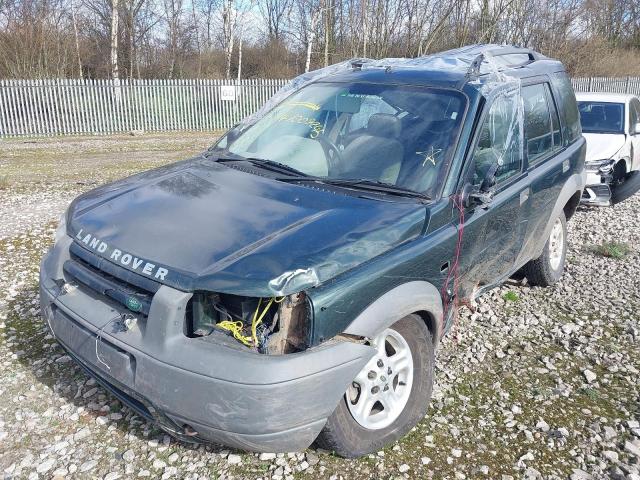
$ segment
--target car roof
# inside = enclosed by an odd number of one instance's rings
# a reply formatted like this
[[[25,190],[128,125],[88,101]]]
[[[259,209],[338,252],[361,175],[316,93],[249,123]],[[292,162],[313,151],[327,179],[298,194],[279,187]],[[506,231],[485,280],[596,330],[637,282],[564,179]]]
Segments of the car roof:
[[[605,92],[576,92],[576,99],[579,101],[598,101],[607,102],[624,103],[628,103],[632,99],[637,97],[632,94],[613,93]]]
[[[522,80],[531,77],[565,70],[563,65],[557,61],[546,57],[532,50],[508,45],[480,44],[468,46],[431,55],[414,58],[394,58],[378,60],[356,59],[351,61],[352,68],[321,77],[318,82],[362,82],[396,84],[407,84],[462,89],[468,84],[476,87],[484,93],[505,83],[514,78]]]

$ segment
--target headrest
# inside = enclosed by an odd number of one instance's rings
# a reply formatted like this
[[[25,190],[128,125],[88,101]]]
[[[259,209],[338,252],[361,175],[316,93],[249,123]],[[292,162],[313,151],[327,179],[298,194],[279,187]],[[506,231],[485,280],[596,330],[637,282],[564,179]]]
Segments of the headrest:
[[[401,130],[401,124],[398,118],[390,114],[377,113],[372,115],[371,116],[368,121],[367,130],[370,135],[380,137],[389,138],[393,138],[395,139],[399,137]]]

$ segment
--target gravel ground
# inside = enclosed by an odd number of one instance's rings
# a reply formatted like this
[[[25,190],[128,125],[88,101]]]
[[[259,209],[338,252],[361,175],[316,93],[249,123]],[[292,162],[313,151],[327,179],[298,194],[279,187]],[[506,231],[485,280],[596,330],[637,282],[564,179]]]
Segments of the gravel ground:
[[[210,144],[212,136],[181,134],[181,138],[151,137],[3,143],[0,172],[0,471],[7,478],[235,478],[345,478],[485,478],[505,480],[519,478],[604,478],[640,480],[640,252],[637,241],[640,231],[640,195],[614,208],[580,210],[570,222],[568,263],[563,279],[554,288],[542,289],[513,281],[482,296],[474,313],[463,307],[458,322],[437,353],[437,383],[429,414],[406,438],[384,450],[358,460],[345,460],[315,448],[293,454],[248,454],[213,445],[195,447],[177,442],[131,412],[79,370],[46,332],[39,315],[37,280],[39,259],[50,245],[57,218],[71,198],[98,183],[183,157]],[[597,248],[610,241],[620,242],[619,258],[605,256],[611,249]]]

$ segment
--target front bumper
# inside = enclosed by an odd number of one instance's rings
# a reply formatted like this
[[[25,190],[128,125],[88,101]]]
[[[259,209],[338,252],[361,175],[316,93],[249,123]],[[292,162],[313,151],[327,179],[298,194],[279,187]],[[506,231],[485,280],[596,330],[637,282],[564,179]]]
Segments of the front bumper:
[[[581,203],[586,205],[595,206],[607,206],[611,205],[611,198],[612,194],[610,186],[612,179],[612,175],[604,175],[597,172],[587,172],[587,183],[581,198]]]
[[[65,281],[61,266],[68,255],[69,239],[64,239],[41,261],[40,288],[42,312],[53,334],[68,353],[92,376],[141,416],[155,422],[166,431],[183,440],[215,442],[251,451],[285,452],[302,449],[311,444],[337,405],[350,382],[375,353],[373,347],[347,342],[329,343],[297,354],[274,356],[264,355],[215,343],[205,338],[188,338],[183,331],[185,310],[190,294],[164,286],[154,295],[148,317],[142,318],[130,329],[122,328],[118,320],[125,311],[117,304],[91,290],[78,286],[62,292],[59,286]]]

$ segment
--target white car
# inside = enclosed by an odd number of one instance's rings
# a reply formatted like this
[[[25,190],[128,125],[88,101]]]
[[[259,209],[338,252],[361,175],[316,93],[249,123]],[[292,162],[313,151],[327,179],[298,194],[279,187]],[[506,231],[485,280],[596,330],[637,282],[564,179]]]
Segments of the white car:
[[[583,203],[592,205],[607,206],[629,196],[628,188],[618,194],[617,189],[622,190],[622,185],[633,176],[638,177],[634,172],[640,171],[640,100],[635,95],[607,93],[576,93],[578,103],[583,133],[587,143],[586,161],[587,183],[582,199]],[[637,182],[634,177],[634,189]]]

